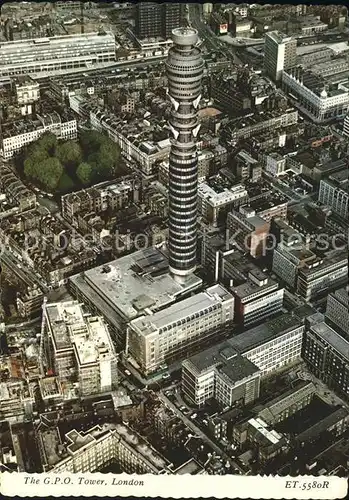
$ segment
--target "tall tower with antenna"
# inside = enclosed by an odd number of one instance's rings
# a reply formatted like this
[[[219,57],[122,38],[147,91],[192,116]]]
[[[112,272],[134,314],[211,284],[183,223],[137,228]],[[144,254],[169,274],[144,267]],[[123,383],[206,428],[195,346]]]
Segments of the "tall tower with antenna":
[[[197,193],[198,173],[196,141],[200,126],[198,122],[198,108],[201,95],[201,86],[204,64],[200,50],[196,45],[198,41],[198,33],[195,29],[189,26],[176,29],[172,31],[173,46],[170,50],[166,64],[168,83],[168,93],[172,106],[172,110],[169,125],[172,135],[169,162],[169,243],[168,241],[170,271],[177,280],[184,281],[187,276],[193,273],[196,267],[197,227]],[[189,24],[189,8],[187,19]]]

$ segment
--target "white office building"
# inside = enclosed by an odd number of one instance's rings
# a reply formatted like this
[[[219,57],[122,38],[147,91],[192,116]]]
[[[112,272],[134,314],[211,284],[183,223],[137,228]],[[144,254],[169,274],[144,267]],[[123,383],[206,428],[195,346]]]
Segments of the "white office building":
[[[318,123],[326,122],[334,118],[345,116],[349,108],[349,89],[348,84],[340,83],[334,88],[328,91],[324,87],[323,78],[309,70],[304,70],[299,66],[288,71],[284,71],[282,75],[282,84],[284,89],[290,97],[291,102],[314,121]]]
[[[130,322],[127,335],[127,354],[131,356],[138,366],[141,372],[147,375],[158,370],[160,366],[182,358],[198,349],[205,342],[216,337],[227,326],[232,323],[234,315],[234,298],[227,290],[220,285],[215,285],[202,292],[194,295],[153,314],[144,315]]]
[[[285,171],[286,167],[286,158],[282,157],[280,154],[276,153],[272,153],[267,156],[266,161],[266,171],[271,174],[271,175],[276,176],[282,175]]]
[[[48,335],[50,348],[49,347],[48,363],[62,382],[77,382],[79,386],[79,392],[81,396],[109,392],[117,385],[117,359],[107,326],[101,317],[93,317],[84,313],[81,305],[75,301],[68,302],[45,304],[44,309],[44,314],[46,329],[46,335]]]
[[[333,211],[335,213],[345,219],[348,219],[348,197],[349,199],[348,190],[348,173],[347,168],[331,175],[328,179],[321,180],[318,201],[325,205],[330,207]]]
[[[283,71],[296,65],[297,55],[296,49],[297,47],[297,40],[276,31],[266,33],[264,48],[264,65],[267,75],[274,81],[280,81],[282,76]]]
[[[248,404],[259,397],[260,379],[300,359],[304,326],[301,322],[290,315],[285,315],[251,329],[228,340],[220,343],[186,359],[182,364],[182,385],[184,393],[195,405],[202,406],[208,399],[215,398],[223,405],[229,406],[238,401]]]

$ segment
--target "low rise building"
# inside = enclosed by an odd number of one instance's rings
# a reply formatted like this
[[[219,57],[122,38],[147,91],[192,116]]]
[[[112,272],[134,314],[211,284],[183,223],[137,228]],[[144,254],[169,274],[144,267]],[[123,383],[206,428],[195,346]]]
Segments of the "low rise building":
[[[25,380],[20,378],[4,381],[0,381],[0,416],[1,420],[5,420],[11,423],[23,422],[32,418],[33,414],[34,398],[32,394],[28,382]]]
[[[247,139],[251,137],[256,138],[260,133],[277,129],[286,129],[286,128],[297,124],[298,120],[298,111],[293,108],[290,108],[285,111],[274,110],[256,114],[254,113],[237,119],[231,120],[225,129],[224,134],[228,140],[233,144],[242,139]]]
[[[97,425],[84,432],[73,429],[67,433],[62,442],[57,428],[50,427],[40,432],[38,437],[43,459],[45,471],[57,473],[81,473],[98,471],[114,463],[119,464],[123,471],[129,474],[152,474],[171,473],[170,463],[142,437],[129,427],[124,424],[109,424]]]
[[[36,196],[34,192],[29,190],[22,182],[12,169],[7,165],[0,163],[0,188],[2,193],[5,194],[6,198],[9,202],[14,204],[17,209],[21,212],[31,209],[35,208],[36,204]]]
[[[349,108],[349,89],[347,84],[339,83],[332,90],[326,90],[326,82],[323,77],[309,70],[305,70],[301,67],[297,67],[283,72],[282,77],[282,83],[283,87],[288,94],[293,104],[297,106],[315,122],[318,123],[326,122],[338,117],[345,116]]]
[[[234,316],[234,300],[231,294],[220,285],[215,285],[202,292],[192,296],[155,313],[140,317],[130,322],[128,329],[127,352],[136,362],[143,374],[147,375],[158,370],[161,365],[167,364],[182,358],[195,351],[204,343],[212,342],[214,338],[224,334],[227,327],[232,324]]]
[[[244,150],[242,150],[237,154],[235,158],[236,164],[236,173],[239,179],[243,181],[251,180],[251,182],[258,182],[262,175],[262,167],[258,160],[257,160]]]
[[[17,295],[16,303],[19,316],[23,318],[29,319],[39,315],[41,311],[44,297],[43,292],[37,287],[32,287],[23,292],[19,292]]]
[[[75,221],[75,226],[79,227],[79,215],[84,215],[91,212],[97,215],[107,212],[113,212],[123,208],[133,203],[137,203],[140,198],[140,183],[136,176],[127,176],[115,182],[105,182],[86,189],[62,196],[61,200],[62,206],[62,214],[65,219],[71,223]]]

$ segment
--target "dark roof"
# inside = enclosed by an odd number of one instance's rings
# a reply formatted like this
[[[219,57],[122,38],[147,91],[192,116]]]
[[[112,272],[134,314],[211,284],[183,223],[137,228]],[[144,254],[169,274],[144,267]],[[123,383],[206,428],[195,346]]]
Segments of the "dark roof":
[[[259,370],[256,365],[247,359],[237,354],[235,357],[227,361],[222,366],[217,368],[217,371],[222,374],[225,381],[233,384],[241,380],[258,372]]]
[[[311,327],[311,332],[313,332],[321,338],[324,342],[332,347],[347,360],[349,361],[349,342],[347,341],[340,335],[334,330],[328,326],[324,321],[320,323],[316,324]]]
[[[263,324],[253,328],[228,340],[219,343],[212,347],[190,357],[187,361],[200,372],[211,367],[216,366],[221,362],[225,360],[226,362],[236,357],[237,354],[243,354],[250,350],[271,340],[286,332],[301,326],[303,322],[290,314],[286,314],[281,317],[275,318]]]

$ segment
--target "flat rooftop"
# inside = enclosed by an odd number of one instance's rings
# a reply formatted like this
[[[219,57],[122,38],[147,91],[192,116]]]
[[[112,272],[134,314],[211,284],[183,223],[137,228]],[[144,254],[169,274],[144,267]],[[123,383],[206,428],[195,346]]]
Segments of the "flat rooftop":
[[[233,300],[233,296],[223,287],[220,285],[215,285],[202,292],[194,295],[186,299],[174,304],[163,310],[154,313],[147,316],[143,316],[132,321],[131,325],[133,329],[143,336],[149,335],[157,331],[182,319],[192,315],[198,314],[213,305],[219,304],[229,299]]]
[[[241,299],[245,299],[252,295],[253,295],[252,300],[261,294],[266,293],[278,288],[278,283],[275,281],[269,278],[267,284],[259,285],[250,280],[245,283],[231,289],[235,295]]]
[[[69,325],[84,325],[85,322],[82,309],[78,302],[74,301],[67,302],[46,304],[45,311],[47,321],[56,350],[72,348],[72,345],[69,330]]]
[[[310,331],[314,332],[316,334],[337,351],[341,355],[347,360],[349,361],[349,342],[347,341],[340,335],[325,323],[321,322],[312,326]]]
[[[340,302],[348,307],[349,303],[349,296],[348,291],[346,287],[344,287],[340,289],[335,291],[332,295]]]
[[[85,272],[70,279],[82,293],[87,292],[92,300],[97,300],[107,305],[112,316],[116,313],[126,321],[134,319],[144,313],[146,309],[154,312],[165,306],[173,303],[182,294],[201,286],[202,280],[194,275],[190,276],[185,284],[177,282],[168,271],[168,259],[160,250],[153,248],[141,250]],[[109,319],[115,321],[116,317]]]
[[[200,372],[216,365],[224,359],[228,360],[236,356],[238,353],[242,355],[246,353],[252,349],[296,328],[302,326],[303,322],[289,314],[285,314],[282,316],[268,321],[263,324],[246,331],[230,339],[219,343],[212,347],[190,357],[184,363],[189,363]]]
[[[102,352],[105,355],[113,355],[113,346],[109,334],[108,328],[101,317],[90,317],[85,314],[81,305],[76,301],[47,304],[45,308],[46,314],[53,340],[56,350],[67,349],[74,347],[79,365],[94,363],[98,361]]]

